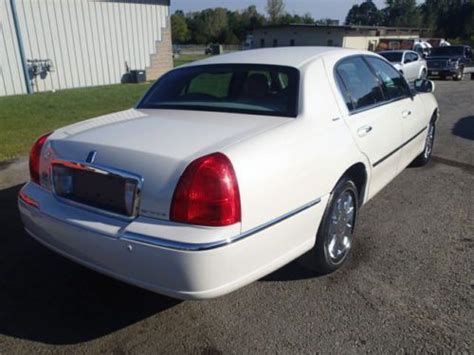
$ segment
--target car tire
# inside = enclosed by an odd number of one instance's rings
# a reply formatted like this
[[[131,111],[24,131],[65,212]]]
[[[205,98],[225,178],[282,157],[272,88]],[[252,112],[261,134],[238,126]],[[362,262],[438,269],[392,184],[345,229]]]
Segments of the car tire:
[[[414,167],[421,167],[427,165],[431,159],[432,154],[434,145],[435,138],[436,128],[435,122],[431,122],[428,128],[427,136],[425,142],[425,146],[422,153],[418,156],[417,156],[410,166]]]
[[[464,69],[465,68],[461,67],[460,68],[456,74],[453,78],[455,81],[462,81],[464,77]]]
[[[316,237],[316,244],[310,254],[311,267],[317,274],[322,275],[331,273],[342,267],[350,254],[353,243],[353,235],[359,206],[358,195],[358,190],[354,182],[347,177],[343,177],[337,184],[330,196],[325,212]]]

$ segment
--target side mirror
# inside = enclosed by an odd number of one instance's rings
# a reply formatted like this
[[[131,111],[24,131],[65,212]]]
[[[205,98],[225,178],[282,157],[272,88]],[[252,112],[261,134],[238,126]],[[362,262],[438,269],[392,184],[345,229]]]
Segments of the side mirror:
[[[423,79],[416,79],[414,83],[414,87],[417,92],[424,93],[431,93],[435,91],[435,86],[434,82],[429,80]]]

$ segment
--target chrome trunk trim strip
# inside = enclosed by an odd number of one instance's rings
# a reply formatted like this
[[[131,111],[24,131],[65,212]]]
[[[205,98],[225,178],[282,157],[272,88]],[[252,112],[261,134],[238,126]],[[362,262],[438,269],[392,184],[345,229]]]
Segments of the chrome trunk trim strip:
[[[187,243],[172,241],[131,232],[124,232],[119,238],[126,241],[135,242],[152,246],[178,250],[191,251],[200,251],[209,250],[228,245],[237,242],[253,235],[273,226],[310,208],[320,203],[322,198],[318,198],[294,210],[272,220],[233,237],[223,240],[206,243]]]

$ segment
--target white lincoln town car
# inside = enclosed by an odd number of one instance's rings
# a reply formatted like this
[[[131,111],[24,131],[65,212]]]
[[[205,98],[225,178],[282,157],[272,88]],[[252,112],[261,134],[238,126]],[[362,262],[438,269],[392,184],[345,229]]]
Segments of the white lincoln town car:
[[[317,272],[325,274],[339,269],[347,259],[353,245],[354,229],[360,208],[409,165],[423,166],[430,160],[439,108],[433,95],[434,83],[419,79],[412,88],[388,61],[375,53],[337,48],[309,47],[254,50],[214,57],[172,70],[157,81],[133,109],[99,117],[62,128],[40,137],[32,148],[30,156],[31,181],[19,192],[19,208],[27,232],[42,244],[82,265],[128,283],[179,299],[205,299],[223,295],[259,279],[306,253]]]

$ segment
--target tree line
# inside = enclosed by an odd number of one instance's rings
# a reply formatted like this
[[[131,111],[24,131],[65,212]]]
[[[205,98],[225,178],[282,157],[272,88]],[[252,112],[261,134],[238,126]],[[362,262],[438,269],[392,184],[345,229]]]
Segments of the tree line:
[[[247,34],[256,28],[268,25],[282,25],[294,23],[303,24],[318,24],[322,25],[335,23],[330,19],[314,19],[309,13],[303,14],[291,14],[286,11],[284,0],[267,0],[266,14],[259,13],[256,6],[250,6],[246,9],[234,11],[220,7],[185,13],[179,10],[171,16],[173,37],[173,42],[181,44],[206,44],[210,43],[239,44],[245,40]],[[365,0],[360,4],[354,5],[349,11],[346,17],[345,24],[354,25],[429,28],[434,36],[446,38],[456,38],[474,41],[474,0],[425,0],[422,4],[418,5],[415,0],[386,0],[385,7],[380,9],[370,0]]]
[[[434,36],[455,39],[474,40],[474,0],[426,0],[418,6],[416,0],[386,0],[386,7],[379,10],[372,0],[366,0],[359,5],[354,5],[349,11],[346,18],[345,23],[351,25],[357,25],[403,27],[428,28]]]

